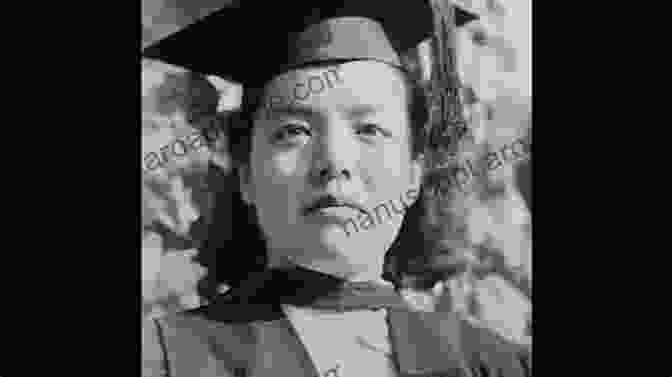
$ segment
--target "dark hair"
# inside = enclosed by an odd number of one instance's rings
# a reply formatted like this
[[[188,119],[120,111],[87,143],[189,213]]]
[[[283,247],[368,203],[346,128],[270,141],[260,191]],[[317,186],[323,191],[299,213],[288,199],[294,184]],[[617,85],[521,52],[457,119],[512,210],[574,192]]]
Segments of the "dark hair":
[[[199,262],[208,268],[208,276],[199,283],[199,290],[204,297],[212,297],[217,294],[217,286],[222,283],[234,288],[251,273],[265,270],[267,262],[266,246],[264,236],[258,224],[254,208],[244,203],[239,189],[238,169],[233,169],[232,173],[226,177],[225,191],[217,193],[211,230],[199,257]],[[422,220],[426,217],[422,188],[415,203],[408,208],[398,236],[386,253],[383,278],[399,285],[401,281],[401,274],[410,259],[415,259],[418,255],[417,250],[424,249],[425,240]],[[261,90],[251,90],[244,95],[240,110],[229,120],[229,150],[235,165],[248,163],[251,150],[251,141],[253,116],[260,106]],[[408,108],[411,131],[410,140],[412,158],[418,158],[424,150],[425,142],[425,129],[429,116],[427,100],[423,87],[410,71],[400,70],[408,89]]]

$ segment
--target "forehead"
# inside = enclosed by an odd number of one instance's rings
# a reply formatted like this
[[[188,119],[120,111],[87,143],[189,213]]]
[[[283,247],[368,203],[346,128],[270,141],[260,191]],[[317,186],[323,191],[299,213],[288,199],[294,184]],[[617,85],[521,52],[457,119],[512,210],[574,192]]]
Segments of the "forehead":
[[[307,67],[287,72],[273,78],[266,86],[264,102],[270,102],[271,107],[279,105],[288,105],[294,103],[332,110],[339,107],[347,108],[358,105],[369,105],[389,111],[405,111],[407,98],[406,87],[402,74],[394,68],[384,63],[373,61],[356,61],[339,64]]]

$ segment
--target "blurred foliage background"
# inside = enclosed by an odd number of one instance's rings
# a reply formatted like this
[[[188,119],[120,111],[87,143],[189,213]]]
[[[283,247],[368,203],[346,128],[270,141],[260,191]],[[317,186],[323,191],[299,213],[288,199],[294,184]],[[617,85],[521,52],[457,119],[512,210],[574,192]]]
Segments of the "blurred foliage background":
[[[427,310],[458,311],[471,321],[490,328],[520,343],[531,343],[532,219],[531,157],[527,161],[506,165],[492,172],[478,188],[478,195],[460,204],[464,210],[460,212],[472,243],[478,245],[478,257],[491,267],[483,274],[460,273],[423,283],[422,277],[408,276],[405,294],[410,301]],[[223,189],[226,181],[212,176],[207,167],[209,160],[225,173],[231,170],[226,146],[226,134],[221,133],[207,147],[192,151],[183,157],[171,157],[156,170],[142,172],[142,298],[143,316],[158,316],[203,304],[196,291],[197,282],[207,276],[207,271],[193,259],[207,234],[203,230],[209,224],[214,193]],[[459,0],[480,13],[481,18],[458,31],[459,71],[469,94],[465,102],[468,114],[475,127],[477,142],[486,150],[497,150],[503,145],[531,133],[532,94],[531,89],[531,0]],[[225,123],[227,112],[239,106],[241,87],[216,77],[199,75],[160,62],[143,60],[141,81],[142,99],[142,165],[147,154],[186,136],[210,127],[213,119]],[[230,2],[218,0],[142,0],[142,47],[164,37]],[[440,264],[440,259],[430,262]]]

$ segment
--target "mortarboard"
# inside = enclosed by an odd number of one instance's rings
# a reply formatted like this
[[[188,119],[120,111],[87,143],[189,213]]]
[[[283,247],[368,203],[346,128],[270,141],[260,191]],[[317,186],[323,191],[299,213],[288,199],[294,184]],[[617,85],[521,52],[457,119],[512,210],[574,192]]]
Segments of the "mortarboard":
[[[277,1],[243,0],[216,11],[175,33],[158,41],[142,50],[143,57],[182,67],[197,73],[216,76],[242,84],[245,92],[249,89],[259,89],[273,76],[305,65],[331,61],[376,60],[398,66],[402,66],[402,56],[422,42],[435,36],[435,14],[429,0],[320,0],[308,3],[297,1]],[[459,27],[479,17],[460,4],[455,5],[454,22]]]
[[[311,3],[311,7],[297,1],[262,2],[258,0],[244,0],[219,10],[173,34],[149,46],[142,51],[143,57],[158,60],[203,74],[214,75],[243,84],[245,87],[258,88],[274,75],[311,63],[365,59],[376,60],[400,66],[402,54],[433,35],[433,12],[428,0],[323,0]],[[456,5],[455,12],[456,25],[460,26],[479,17]]]

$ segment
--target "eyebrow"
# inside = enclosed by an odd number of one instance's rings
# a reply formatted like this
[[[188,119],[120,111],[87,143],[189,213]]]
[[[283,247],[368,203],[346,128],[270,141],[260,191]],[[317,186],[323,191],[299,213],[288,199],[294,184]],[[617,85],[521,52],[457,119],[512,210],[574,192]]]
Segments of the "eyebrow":
[[[288,105],[272,106],[268,105],[266,110],[268,114],[296,116],[313,117],[320,116],[321,112],[312,108],[311,107],[299,104]],[[364,105],[356,105],[345,110],[339,109],[341,112],[346,114],[348,119],[356,119],[365,117],[369,115],[374,114],[382,110],[384,106]]]
[[[283,105],[273,106],[269,104],[265,109],[270,118],[270,114],[278,115],[301,116],[307,117],[311,117],[318,116],[319,112],[307,106],[302,105],[298,104],[290,105]]]
[[[357,105],[345,111],[349,119],[358,118],[362,118],[372,114],[374,114],[382,110],[384,106],[364,105]]]

